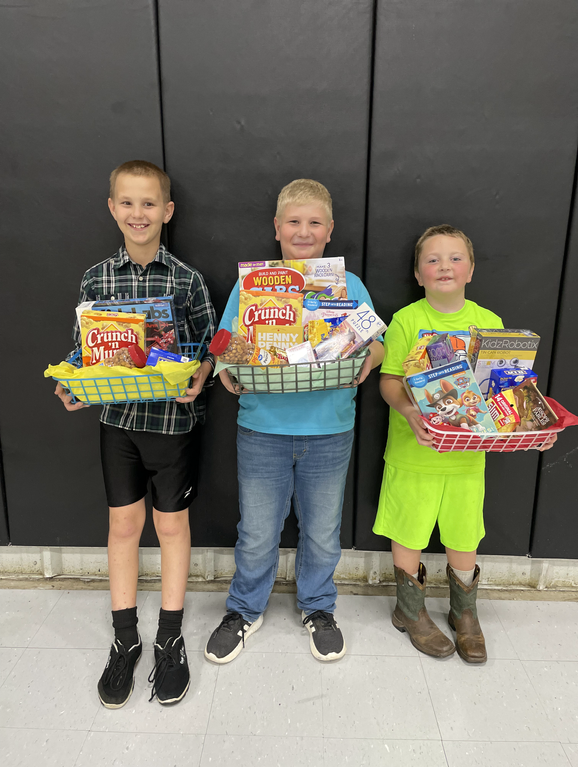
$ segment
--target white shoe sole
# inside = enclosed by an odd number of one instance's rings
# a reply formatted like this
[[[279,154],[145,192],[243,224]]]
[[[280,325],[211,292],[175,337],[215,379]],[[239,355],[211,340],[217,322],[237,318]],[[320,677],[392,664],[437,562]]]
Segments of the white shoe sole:
[[[135,670],[143,654],[140,654],[134,666],[134,677],[132,680],[132,686],[126,699],[122,703],[118,704],[107,703],[102,699],[98,689],[98,696],[101,703],[105,708],[112,709],[117,709],[121,708],[126,705],[130,698],[133,692],[135,685]]]
[[[322,655],[318,650],[313,641],[313,633],[307,624],[303,624],[309,635],[310,639],[310,649],[313,657],[322,662],[331,662],[339,660],[346,654],[346,644],[343,638],[343,649],[338,653],[330,653],[326,655]],[[302,621],[307,617],[302,610]]]
[[[219,658],[205,649],[205,657],[211,662],[219,664],[225,664],[230,662],[238,656],[244,647],[243,640],[241,640],[231,653],[223,658]],[[261,626],[263,622],[263,615],[260,615],[258,619],[251,624],[244,634],[245,642],[247,641],[249,636],[256,632]]]
[[[182,700],[188,691],[190,686],[191,681],[189,677],[188,683],[181,695],[175,698],[167,700],[161,700],[157,695],[156,697],[157,701],[162,705],[169,705],[174,704]]]

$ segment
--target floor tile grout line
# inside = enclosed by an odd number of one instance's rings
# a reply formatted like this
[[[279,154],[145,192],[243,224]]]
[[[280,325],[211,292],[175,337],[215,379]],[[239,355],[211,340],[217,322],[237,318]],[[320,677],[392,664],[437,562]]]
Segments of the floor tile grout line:
[[[14,649],[17,650],[21,650],[20,654],[14,663],[13,667],[9,671],[6,677],[0,684],[0,691],[11,676],[14,671],[19,663],[23,655],[27,648],[5,648],[1,648],[2,649],[10,650]]]
[[[422,657],[420,657],[419,660],[420,665],[424,679],[431,704],[439,734],[439,739],[445,757],[446,755],[444,746],[443,735],[435,707],[430,687],[425,670]]]
[[[79,760],[79,759],[87,741],[90,733],[90,729],[86,732],[86,736],[76,757],[74,762],[73,767],[77,767]]]

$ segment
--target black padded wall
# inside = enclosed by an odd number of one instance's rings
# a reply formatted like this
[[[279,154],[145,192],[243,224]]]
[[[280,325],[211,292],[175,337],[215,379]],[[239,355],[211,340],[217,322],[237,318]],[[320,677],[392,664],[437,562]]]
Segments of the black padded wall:
[[[7,506],[0,515],[0,544],[102,546],[107,540],[107,512],[98,458],[98,408],[68,415],[52,395],[54,384],[41,376],[48,361],[58,362],[67,352],[80,279],[85,269],[114,253],[121,239],[106,206],[109,171],[125,159],[144,158],[165,166],[172,179],[176,212],[168,232],[171,250],[204,273],[220,315],[234,281],[237,260],[278,256],[272,222],[277,194],[288,181],[302,176],[320,179],[332,192],[336,226],[327,253],[346,256],[348,268],[364,278],[380,315],[388,322],[394,311],[421,296],[411,274],[414,241],[427,226],[446,221],[464,229],[474,242],[478,266],[467,296],[499,313],[508,326],[528,326],[543,336],[536,366],[542,387],[573,410],[576,388],[571,366],[574,337],[575,231],[568,232],[575,163],[575,0],[288,0],[197,0],[43,0],[0,3],[1,170],[3,181],[1,301],[6,315],[18,320],[4,339],[4,359],[22,360],[18,379],[0,376],[0,434]],[[574,556],[576,430],[570,430],[542,459],[535,453],[488,457],[485,553],[548,556]],[[218,384],[211,393],[208,424],[203,433],[200,493],[191,513],[194,546],[233,546],[238,516],[235,449],[237,401]],[[383,550],[387,543],[371,533],[380,483],[388,411],[378,394],[378,376],[374,373],[360,390],[356,448],[347,487],[342,534],[342,546]],[[286,547],[296,542],[292,518],[282,536]],[[157,544],[150,522],[141,543]]]
[[[266,3],[262,0],[189,1],[161,0],[159,10],[163,110],[167,168],[176,189],[177,208],[171,232],[174,253],[202,270],[220,315],[237,276],[238,260],[278,258],[281,253],[274,239],[273,218],[279,189],[295,178],[314,178],[325,184],[332,194],[336,226],[326,252],[330,255],[345,255],[348,269],[361,275],[365,209],[372,15],[373,3],[366,0]],[[210,404],[201,469],[200,494],[191,521],[195,545],[234,545],[238,515],[236,479],[236,399],[217,382]],[[353,476],[347,483],[342,538],[344,547],[353,546]],[[295,545],[293,514],[284,530],[283,545]]]
[[[0,223],[3,253],[0,302],[9,321],[4,325],[10,335],[3,356],[3,367],[11,360],[19,365],[18,381],[8,374],[0,377],[0,422],[11,539],[14,544],[106,545],[108,520],[98,452],[98,407],[68,414],[53,395],[54,382],[42,379],[47,362],[59,362],[72,347],[70,337],[81,278],[86,268],[110,256],[119,246],[121,235],[107,208],[109,172],[121,162],[139,157],[162,163],[154,4],[152,0],[129,0],[113,3],[102,0],[67,2],[44,0],[40,2],[14,2],[0,5],[0,85],[3,107],[0,117],[3,140],[0,147],[4,196]]]
[[[575,107],[576,4],[538,0],[433,1],[379,0],[376,33],[366,275],[378,311],[388,322],[395,311],[423,295],[412,278],[413,243],[428,226],[447,222],[465,231],[475,244],[476,270],[467,297],[501,315],[507,327],[528,327],[542,336],[536,367],[542,390],[546,390],[569,215],[576,154]],[[537,452],[488,456],[485,539],[479,549],[484,554],[527,554],[537,476]],[[387,541],[371,534],[383,466],[381,446],[386,436],[388,410],[376,392],[368,390],[362,398],[357,507],[356,547],[367,549],[387,549]]]
[[[568,429],[560,435],[553,449],[544,453],[541,461],[538,494],[536,499],[531,551],[532,557],[578,558],[578,501],[577,496],[578,434],[576,429]],[[551,372],[549,379],[549,394],[573,413],[578,411],[576,381],[578,364],[577,321],[577,281],[578,276],[577,251],[577,200],[575,196],[569,234],[566,246],[566,255],[560,294]]]

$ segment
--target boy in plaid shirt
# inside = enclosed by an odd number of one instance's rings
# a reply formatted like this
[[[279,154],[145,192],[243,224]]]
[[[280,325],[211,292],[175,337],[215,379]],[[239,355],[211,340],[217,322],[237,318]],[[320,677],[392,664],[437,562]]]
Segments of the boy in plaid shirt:
[[[134,670],[143,649],[137,626],[137,591],[139,543],[145,520],[147,482],[151,479],[154,523],[161,549],[162,603],[154,648],[155,666],[148,680],[153,682],[151,701],[155,696],[162,705],[180,701],[189,689],[190,677],[182,632],[183,605],[189,569],[191,544],[188,506],[196,496],[198,423],[205,423],[205,387],[212,384],[213,357],[207,353],[184,396],[173,401],[105,405],[100,420],[102,465],[110,518],[108,554],[114,637],[107,664],[98,684],[99,699],[106,708],[119,708],[127,702],[134,688]],[[124,235],[124,244],[115,255],[88,270],[82,279],[79,302],[162,296],[174,296],[178,334],[182,343],[201,342],[205,336],[212,339],[217,319],[202,274],[172,256],[160,241],[162,225],[171,219],[175,207],[170,198],[170,179],[160,168],[146,161],[130,161],[113,170],[110,179],[109,209]],[[55,392],[69,412],[86,407],[82,402],[72,404],[70,395],[58,383]],[[77,324],[72,334],[79,349],[81,339]]]

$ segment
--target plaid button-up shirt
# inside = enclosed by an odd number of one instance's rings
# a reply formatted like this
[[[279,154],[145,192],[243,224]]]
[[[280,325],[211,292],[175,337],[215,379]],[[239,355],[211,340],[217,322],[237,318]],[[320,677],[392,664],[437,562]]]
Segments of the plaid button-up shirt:
[[[209,343],[216,331],[216,315],[204,279],[198,271],[175,258],[161,243],[159,249],[153,261],[142,267],[131,260],[124,245],[112,257],[90,268],[84,275],[80,289],[79,302],[170,296],[174,297],[178,335],[181,344],[201,342]],[[204,423],[206,408],[206,393],[204,389],[194,402],[184,404],[173,401],[104,405],[100,419],[103,423],[131,430],[173,434],[188,433],[197,422]],[[73,332],[76,350],[81,346],[80,330],[76,322]],[[214,368],[214,357],[207,351],[201,361],[208,360]],[[209,376],[205,385],[205,389],[212,385],[213,379]]]

